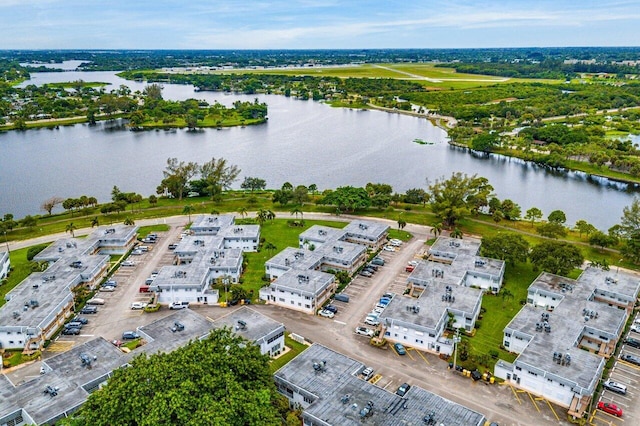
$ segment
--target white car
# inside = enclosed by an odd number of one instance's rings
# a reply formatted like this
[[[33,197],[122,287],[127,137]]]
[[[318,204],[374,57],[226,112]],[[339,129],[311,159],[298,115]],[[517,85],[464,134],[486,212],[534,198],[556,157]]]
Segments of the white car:
[[[104,286],[100,288],[99,291],[104,292],[111,292],[115,291],[115,287],[113,286]]]
[[[373,337],[374,335],[374,331],[368,328],[364,327],[356,327],[355,332],[356,334],[363,335],[369,337]]]
[[[374,312],[380,314],[384,311],[384,307],[382,306],[376,306],[373,311]]]
[[[388,241],[391,243],[402,244],[402,241],[398,239],[392,239]]]
[[[364,321],[365,323],[369,325],[376,326],[380,324],[379,320],[375,317],[369,316],[367,316]]]
[[[637,333],[640,333],[640,324],[634,323],[633,323],[630,328],[630,331]]]
[[[121,264],[121,266],[124,266],[131,267],[135,266],[135,262],[131,261],[130,261],[126,260],[128,261],[123,261]]]
[[[330,311],[324,309],[320,311],[319,314],[321,316],[329,318],[333,318],[334,317],[334,313]]]
[[[131,305],[131,309],[133,310],[137,310],[144,309],[147,305],[147,303],[141,302],[133,302]]]
[[[420,263],[416,260],[412,260],[408,262],[408,265],[415,267]]]
[[[384,251],[395,252],[396,250],[393,246],[387,245],[388,246],[384,246],[383,249]]]

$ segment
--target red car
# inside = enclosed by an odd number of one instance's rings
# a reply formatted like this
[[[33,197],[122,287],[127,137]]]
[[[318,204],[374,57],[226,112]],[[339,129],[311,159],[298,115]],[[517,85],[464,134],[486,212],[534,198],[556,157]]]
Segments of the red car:
[[[611,403],[608,403],[601,401],[599,402],[598,403],[597,408],[609,414],[614,415],[618,417],[622,417],[623,413],[623,410],[616,405]]]

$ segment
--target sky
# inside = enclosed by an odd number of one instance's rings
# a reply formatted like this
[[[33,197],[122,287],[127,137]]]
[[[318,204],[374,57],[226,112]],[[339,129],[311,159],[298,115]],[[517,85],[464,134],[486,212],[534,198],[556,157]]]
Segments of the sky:
[[[300,49],[431,48],[534,47],[559,46],[640,46],[640,1],[612,0],[421,0],[109,0],[0,0],[0,49]]]

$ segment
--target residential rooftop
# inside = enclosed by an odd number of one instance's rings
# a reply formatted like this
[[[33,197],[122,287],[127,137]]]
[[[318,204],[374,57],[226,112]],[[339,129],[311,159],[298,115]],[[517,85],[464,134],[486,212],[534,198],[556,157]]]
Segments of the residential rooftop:
[[[235,216],[232,214],[225,214],[221,215],[199,215],[194,217],[190,229],[197,234],[210,234],[215,235],[222,229],[230,227],[234,224]]]
[[[435,424],[482,426],[486,416],[415,386],[411,388],[404,398],[361,379],[355,376],[365,368],[364,364],[319,344],[314,344],[275,373],[274,377],[279,390],[286,388],[294,389],[313,402],[303,411],[303,416],[321,425],[377,425],[384,426],[393,424],[416,425],[425,425],[424,418],[432,413]],[[363,417],[361,411],[368,405],[373,408]]]
[[[226,315],[215,320],[213,324],[215,328],[219,328],[226,327],[232,330],[236,334],[250,341],[255,342],[268,335],[274,331],[284,327],[282,324],[246,306],[244,306]]]
[[[285,288],[289,291],[295,291],[303,293],[307,293],[312,295],[322,293],[335,279],[334,275],[319,271],[309,269],[311,270],[294,270],[287,272],[270,284],[276,290],[281,288]]]
[[[430,248],[429,253],[433,255],[441,255],[447,253],[451,255],[454,258],[459,255],[476,256],[478,255],[481,243],[479,239],[467,237],[463,239],[439,236],[435,243]]]

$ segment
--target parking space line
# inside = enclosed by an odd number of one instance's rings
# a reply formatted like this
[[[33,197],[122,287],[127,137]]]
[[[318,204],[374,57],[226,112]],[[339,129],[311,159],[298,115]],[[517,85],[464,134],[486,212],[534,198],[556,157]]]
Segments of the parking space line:
[[[619,358],[617,362],[634,369],[635,370],[640,371],[640,367],[635,365],[635,364],[630,363]]]
[[[520,403],[518,404],[522,404],[522,402],[518,395],[518,392],[511,384],[507,383],[507,384],[511,389],[513,393],[516,398],[516,400]]]
[[[532,394],[528,392],[526,392],[529,396],[533,404],[538,412],[540,413],[540,410]]]
[[[342,325],[346,325],[346,322],[341,321],[337,320],[334,320],[334,322]]]
[[[406,354],[411,360],[415,361],[415,359],[411,356],[410,351],[414,349],[413,348],[407,347]]]
[[[429,365],[431,365],[430,363],[422,353],[421,351],[417,350],[416,351],[425,362]]]

